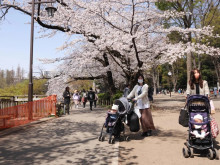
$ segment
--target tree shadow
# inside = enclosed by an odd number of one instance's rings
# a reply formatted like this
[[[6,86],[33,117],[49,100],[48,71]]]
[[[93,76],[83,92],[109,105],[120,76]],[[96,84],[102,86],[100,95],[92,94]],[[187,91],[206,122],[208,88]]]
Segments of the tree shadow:
[[[0,164],[4,165],[13,164],[25,165],[34,164],[83,164],[87,165],[94,164],[110,164],[113,157],[115,157],[114,149],[114,145],[109,144],[106,141],[102,142],[98,142],[98,136],[101,130],[100,123],[95,121],[78,121],[73,121],[70,116],[68,117],[63,117],[48,121],[44,123],[31,125],[11,133],[2,137],[0,143]],[[93,112],[95,117],[98,117],[95,115],[104,116],[98,109]],[[76,114],[84,113],[85,112],[79,111]]]
[[[130,162],[125,165],[136,165],[138,164],[137,160],[138,156],[135,155],[135,156],[128,157],[127,155],[128,155],[132,152],[134,152],[134,148],[127,148],[120,146],[119,149],[120,150],[119,155],[120,159],[119,160],[119,165],[120,163],[123,164],[123,162]]]

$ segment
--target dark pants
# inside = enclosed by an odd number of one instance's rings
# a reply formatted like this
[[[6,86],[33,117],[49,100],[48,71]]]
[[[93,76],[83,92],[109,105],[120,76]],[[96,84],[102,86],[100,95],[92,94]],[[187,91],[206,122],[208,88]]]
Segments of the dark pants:
[[[66,113],[66,111],[69,115],[70,104],[69,103],[65,103],[67,104],[64,104],[64,116]]]
[[[94,106],[96,109],[96,106],[97,100],[94,100]]]
[[[93,102],[94,101],[90,101],[90,110],[92,110]]]
[[[83,102],[83,108],[85,108],[86,102]]]

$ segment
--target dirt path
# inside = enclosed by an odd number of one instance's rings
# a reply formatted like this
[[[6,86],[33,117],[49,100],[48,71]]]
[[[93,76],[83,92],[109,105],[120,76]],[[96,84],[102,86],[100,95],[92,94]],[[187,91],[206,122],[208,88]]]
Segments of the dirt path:
[[[220,163],[220,160],[209,160],[206,156],[200,157],[202,156],[197,155],[193,158],[189,158],[187,159],[183,157],[182,153],[182,149],[187,138],[187,129],[179,125],[178,122],[179,111],[173,108],[173,110],[158,110],[152,112],[155,125],[156,129],[151,137],[141,138],[140,133],[132,134],[130,142],[120,142],[120,155],[119,164],[123,165],[125,164],[134,165],[132,164],[144,165],[148,164],[163,165],[202,165],[206,164],[211,165],[216,165]],[[169,101],[168,97],[168,101],[162,103],[159,101],[163,98],[157,98],[158,100],[155,100],[155,104],[160,105],[165,109],[172,109],[172,105],[174,105],[175,100]],[[219,109],[215,115],[216,120],[220,123],[220,112]],[[218,145],[216,147],[219,151],[220,147],[220,136],[219,135],[216,140]],[[177,100],[175,105],[181,106],[185,103],[180,101],[178,103]],[[172,102],[172,104],[169,103]]]

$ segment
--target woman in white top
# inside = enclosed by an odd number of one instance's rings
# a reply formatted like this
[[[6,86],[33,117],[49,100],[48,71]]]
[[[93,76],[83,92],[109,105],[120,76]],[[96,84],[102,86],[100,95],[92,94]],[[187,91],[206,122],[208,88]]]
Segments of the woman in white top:
[[[148,85],[144,83],[144,76],[140,74],[138,77],[137,82],[138,80],[138,85],[136,85],[127,97],[129,99],[133,98],[134,97],[133,101],[137,101],[136,107],[134,107],[140,110],[141,116],[140,120],[142,128],[143,131],[142,136],[151,136],[152,134],[152,130],[154,130],[155,129],[153,121],[151,112],[149,108],[150,108],[150,103],[148,97]]]
[[[187,83],[187,88],[186,92],[187,96],[190,95],[204,95],[209,97],[210,93],[209,92],[208,82],[204,80],[203,81],[200,71],[201,70],[195,69],[191,71],[189,83]]]

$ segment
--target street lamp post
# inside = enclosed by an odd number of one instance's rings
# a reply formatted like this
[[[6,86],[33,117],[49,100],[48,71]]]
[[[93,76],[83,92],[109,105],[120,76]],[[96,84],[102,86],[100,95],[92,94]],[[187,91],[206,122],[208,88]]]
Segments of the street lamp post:
[[[35,2],[35,0],[32,0],[31,4],[32,4],[31,22],[31,29],[30,46],[30,59],[29,74],[29,78],[28,95],[28,102],[31,102],[33,101],[33,51],[34,35],[34,14],[35,4],[46,3],[52,3],[57,1],[41,1]],[[29,111],[28,115],[28,119],[31,120],[33,119],[33,108],[32,103],[30,103],[29,106],[28,111],[29,109],[28,113]]]
[[[35,2],[35,0],[31,0],[33,1],[29,3],[33,4],[32,5],[31,21],[31,30],[30,45],[30,59],[29,74],[29,81],[28,96],[28,102],[34,101],[33,100],[33,51],[34,35],[34,16],[35,4],[47,3],[51,3],[51,4],[57,1],[41,1]],[[54,10],[54,7],[50,7],[53,8]],[[50,15],[53,16],[53,15],[54,14]],[[50,11],[51,13],[51,10]]]
[[[170,98],[171,96],[171,78],[172,74],[169,70],[168,74],[169,78],[169,86]]]
[[[33,71],[33,45],[34,39],[33,41],[34,35],[34,14],[35,0],[32,0],[32,7],[31,22],[31,31],[30,46],[30,59],[29,74],[29,83],[28,98],[28,102],[34,101],[33,100],[33,77],[32,79]]]

